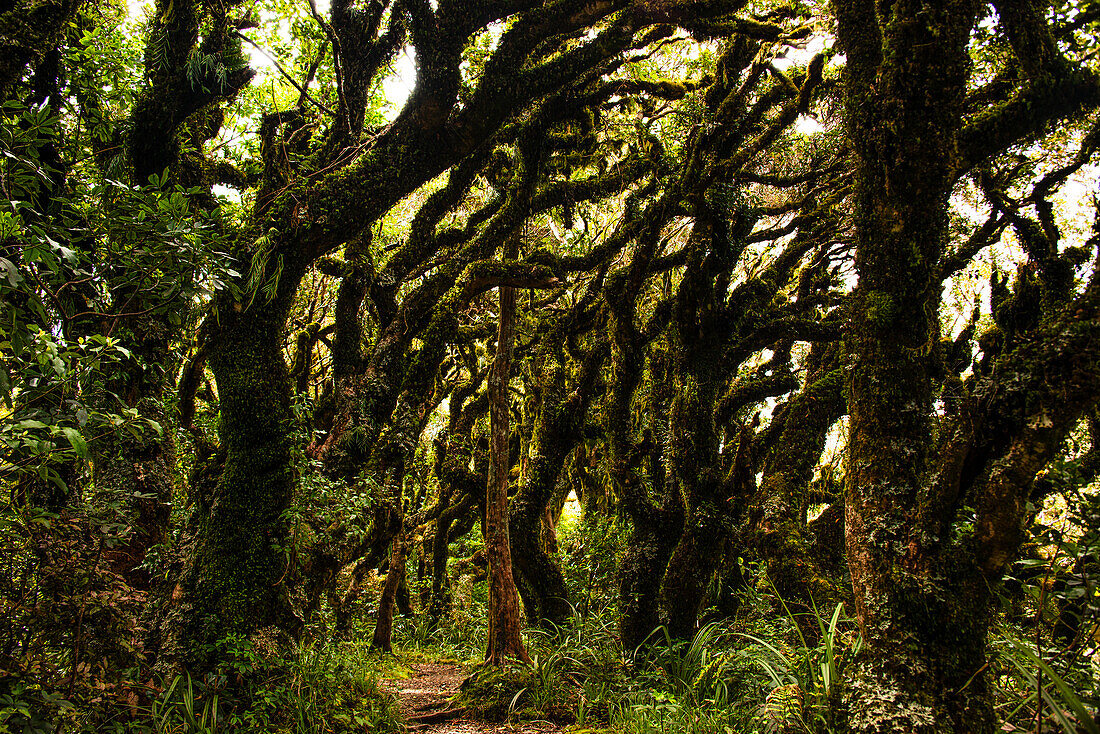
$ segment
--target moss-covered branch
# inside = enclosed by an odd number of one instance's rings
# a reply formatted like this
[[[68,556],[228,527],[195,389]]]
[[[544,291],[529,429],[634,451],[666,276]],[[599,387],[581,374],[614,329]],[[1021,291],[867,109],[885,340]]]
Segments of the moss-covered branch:
[[[0,102],[5,101],[10,97],[14,86],[21,78],[29,67],[33,67],[46,53],[57,48],[67,32],[69,21],[73,19],[81,3],[77,0],[18,0],[0,13]]]

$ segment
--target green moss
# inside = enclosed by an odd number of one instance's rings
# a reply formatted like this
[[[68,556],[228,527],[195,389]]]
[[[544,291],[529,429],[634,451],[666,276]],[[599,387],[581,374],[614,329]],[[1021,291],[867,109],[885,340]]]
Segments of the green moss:
[[[883,330],[888,329],[893,323],[896,317],[896,309],[893,299],[888,293],[881,291],[871,291],[865,295],[865,318],[878,329]]]
[[[503,721],[510,718],[533,719],[572,720],[572,716],[569,712],[571,705],[571,691],[566,683],[553,667],[544,664],[541,674],[538,668],[511,665],[502,668],[489,665],[480,666],[462,683],[457,699],[458,703],[466,708],[477,718],[493,721]]]

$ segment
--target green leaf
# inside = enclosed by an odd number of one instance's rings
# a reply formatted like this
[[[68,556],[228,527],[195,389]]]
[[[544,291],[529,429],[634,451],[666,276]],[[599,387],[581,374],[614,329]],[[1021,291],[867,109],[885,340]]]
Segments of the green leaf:
[[[0,270],[2,270],[11,287],[17,287],[24,280],[15,265],[10,261],[0,257]]]
[[[12,389],[9,376],[6,369],[0,368],[0,395],[2,395],[4,403],[7,409],[11,410],[13,406],[12,399]]]
[[[60,430],[80,457],[86,460],[90,458],[87,444],[81,433],[76,429],[69,427],[65,427]]]

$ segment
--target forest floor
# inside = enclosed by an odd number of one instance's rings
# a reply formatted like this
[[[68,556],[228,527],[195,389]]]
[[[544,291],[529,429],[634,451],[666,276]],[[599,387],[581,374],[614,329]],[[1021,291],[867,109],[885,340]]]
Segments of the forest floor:
[[[436,662],[422,662],[411,665],[412,676],[402,679],[389,679],[384,684],[398,695],[401,716],[407,724],[409,732],[420,734],[480,734],[484,733],[537,734],[559,734],[565,730],[549,722],[522,722],[501,724],[475,720],[467,716],[460,706],[452,701],[467,674],[459,665]]]

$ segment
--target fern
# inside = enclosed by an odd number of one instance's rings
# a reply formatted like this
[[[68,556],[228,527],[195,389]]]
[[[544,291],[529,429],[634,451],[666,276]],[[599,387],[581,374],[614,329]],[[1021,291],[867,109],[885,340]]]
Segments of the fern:
[[[759,712],[760,722],[763,726],[762,731],[768,734],[789,734],[809,732],[802,719],[804,693],[798,683],[792,683],[774,688],[769,693]]]
[[[275,266],[270,276],[265,282],[262,290],[265,297],[268,301],[273,300],[277,294],[280,281],[284,266],[284,257],[280,252],[275,259]]]
[[[155,25],[147,34],[148,39],[146,49],[146,63],[147,75],[155,75],[158,70],[163,70],[169,68],[168,51],[168,36],[163,21],[154,21]]]
[[[270,228],[268,232],[257,238],[253,245],[254,251],[245,285],[245,291],[250,294],[249,306],[258,292],[262,291],[266,294],[270,293],[269,299],[274,295],[278,285],[278,281],[282,268],[282,261],[281,256],[277,259],[276,270],[271,277],[267,277],[267,266],[274,249],[278,232],[275,228]]]

